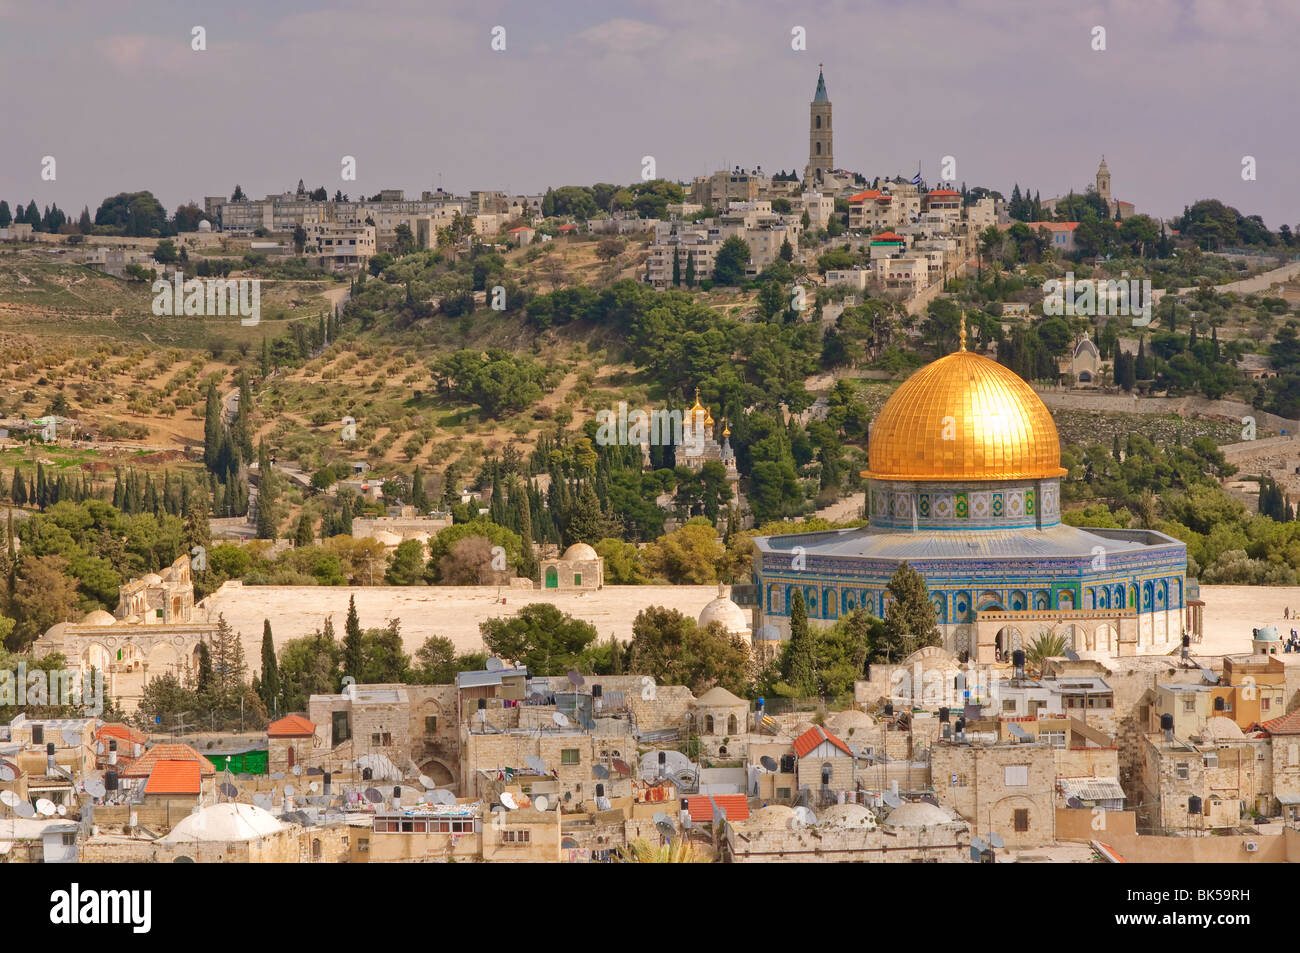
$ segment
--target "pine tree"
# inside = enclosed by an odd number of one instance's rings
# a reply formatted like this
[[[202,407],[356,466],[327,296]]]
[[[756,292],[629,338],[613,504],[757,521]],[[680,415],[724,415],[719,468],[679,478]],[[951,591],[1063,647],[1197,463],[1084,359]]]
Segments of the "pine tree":
[[[355,604],[355,596],[351,596],[345,627],[345,633],[343,645],[343,673],[360,681],[363,659],[363,637],[358,615]]]
[[[935,610],[929,599],[928,590],[924,578],[904,561],[892,576],[887,587],[892,599],[885,611],[884,632],[887,642],[887,661],[894,662],[923,647],[942,644],[935,620]]]
[[[304,510],[300,516],[295,530],[294,543],[296,547],[310,546],[314,540],[312,521],[310,514]]]
[[[798,697],[809,697],[817,694],[817,683],[815,649],[813,637],[808,625],[807,610],[802,590],[795,588],[790,601],[790,641],[785,654],[783,670],[784,680]]]
[[[418,515],[423,515],[429,510],[429,502],[423,476],[418,465],[414,469],[412,477],[412,493],[411,502]]]

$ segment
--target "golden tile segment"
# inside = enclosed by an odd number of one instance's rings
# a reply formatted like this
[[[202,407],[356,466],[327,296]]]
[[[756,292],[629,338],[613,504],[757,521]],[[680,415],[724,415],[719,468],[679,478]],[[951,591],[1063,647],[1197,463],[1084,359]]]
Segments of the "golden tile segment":
[[[1048,410],[1029,385],[1011,370],[984,356],[961,350],[933,362],[912,375],[885,404],[872,427],[869,444],[869,470],[862,475],[875,479],[914,481],[927,480],[1035,479],[1062,477],[1058,433]]]

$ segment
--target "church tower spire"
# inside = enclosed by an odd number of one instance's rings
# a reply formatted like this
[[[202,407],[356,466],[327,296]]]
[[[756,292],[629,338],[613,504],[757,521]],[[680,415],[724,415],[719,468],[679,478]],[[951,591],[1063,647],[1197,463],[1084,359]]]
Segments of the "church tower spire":
[[[810,105],[809,150],[809,162],[805,172],[806,184],[813,185],[826,172],[834,169],[832,126],[832,105],[828,96],[821,64],[819,64],[819,74],[813,101]]]

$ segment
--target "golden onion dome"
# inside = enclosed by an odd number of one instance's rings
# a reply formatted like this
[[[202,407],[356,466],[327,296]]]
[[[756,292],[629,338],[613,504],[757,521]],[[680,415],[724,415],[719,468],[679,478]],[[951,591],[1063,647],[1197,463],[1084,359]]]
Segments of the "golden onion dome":
[[[927,365],[911,376],[886,402],[872,426],[869,443],[869,470],[862,473],[865,477],[882,480],[917,481],[1040,479],[1062,477],[1058,433],[1049,411],[1027,383],[1004,365],[963,349]]]

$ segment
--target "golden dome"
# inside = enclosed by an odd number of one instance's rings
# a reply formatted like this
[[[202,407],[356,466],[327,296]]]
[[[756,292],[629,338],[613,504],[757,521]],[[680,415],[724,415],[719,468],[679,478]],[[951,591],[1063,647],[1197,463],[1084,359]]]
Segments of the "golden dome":
[[[911,376],[887,401],[872,426],[869,444],[869,466],[862,476],[883,480],[918,481],[929,480],[1042,479],[1062,476],[1058,433],[1049,411],[1027,383],[1004,365],[963,349],[927,365]]]

